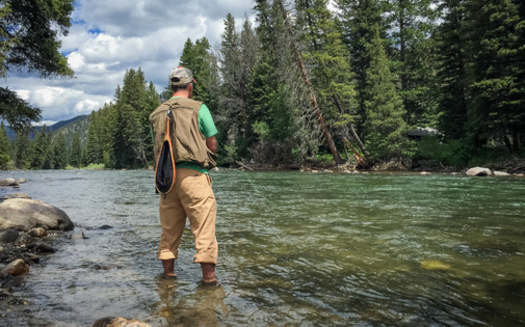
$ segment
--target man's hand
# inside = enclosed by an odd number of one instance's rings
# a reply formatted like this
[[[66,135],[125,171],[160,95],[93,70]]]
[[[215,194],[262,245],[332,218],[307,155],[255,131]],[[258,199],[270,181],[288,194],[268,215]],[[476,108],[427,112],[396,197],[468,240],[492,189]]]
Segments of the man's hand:
[[[215,137],[216,136],[214,136],[206,138],[206,146],[215,154],[217,151],[217,141]]]

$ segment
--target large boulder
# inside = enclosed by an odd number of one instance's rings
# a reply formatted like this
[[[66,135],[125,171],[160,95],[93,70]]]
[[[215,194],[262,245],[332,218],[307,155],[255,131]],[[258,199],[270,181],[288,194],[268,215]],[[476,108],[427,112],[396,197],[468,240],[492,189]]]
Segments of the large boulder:
[[[490,169],[481,167],[475,167],[467,170],[466,173],[467,176],[490,176],[492,175],[492,171]]]
[[[6,200],[0,204],[0,230],[13,227],[27,232],[34,228],[41,227],[47,230],[74,230],[74,225],[66,213],[62,210],[53,206],[37,200],[16,198]]]

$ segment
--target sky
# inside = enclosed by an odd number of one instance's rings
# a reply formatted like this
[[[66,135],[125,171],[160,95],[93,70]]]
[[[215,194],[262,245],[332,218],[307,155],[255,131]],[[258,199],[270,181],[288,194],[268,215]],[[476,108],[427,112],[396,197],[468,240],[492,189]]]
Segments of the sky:
[[[8,86],[31,105],[42,110],[42,119],[40,123],[50,125],[56,122],[87,114],[99,109],[106,103],[112,102],[117,84],[121,86],[126,70],[141,68],[148,82],[152,81],[160,93],[167,85],[169,72],[178,65],[184,44],[189,37],[193,41],[203,37],[207,38],[214,49],[220,45],[226,15],[230,13],[236,18],[239,29],[246,16],[253,22],[254,16],[252,0],[193,0],[189,1],[167,0],[75,0],[75,9],[71,16],[72,22],[68,35],[59,37],[62,43],[61,51],[67,58],[70,66],[75,72],[75,78],[65,78],[41,79],[35,74],[24,74],[13,71],[8,73],[7,78],[0,81],[0,86]]]

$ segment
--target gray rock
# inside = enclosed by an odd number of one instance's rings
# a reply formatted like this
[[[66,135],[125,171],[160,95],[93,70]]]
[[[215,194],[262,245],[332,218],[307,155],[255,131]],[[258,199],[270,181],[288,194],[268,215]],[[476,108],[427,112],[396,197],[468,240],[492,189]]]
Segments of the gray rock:
[[[13,178],[8,178],[0,180],[0,187],[14,186],[18,186],[18,181]]]
[[[469,176],[490,176],[492,175],[492,171],[490,169],[481,167],[475,167],[467,170],[466,175]]]
[[[53,206],[37,200],[27,199],[20,199],[19,198],[6,200],[0,204],[0,229],[6,229],[11,227],[15,227],[19,230],[28,231],[37,227],[42,227],[46,229],[63,230],[74,230],[74,225],[66,213],[62,210]]]
[[[55,251],[53,247],[47,244],[43,243],[37,243],[32,246],[33,251],[34,250],[43,253],[54,253]]]
[[[15,228],[9,228],[3,231],[0,231],[0,244],[4,244],[11,243],[15,242],[18,238],[19,237],[19,233],[17,229]]]

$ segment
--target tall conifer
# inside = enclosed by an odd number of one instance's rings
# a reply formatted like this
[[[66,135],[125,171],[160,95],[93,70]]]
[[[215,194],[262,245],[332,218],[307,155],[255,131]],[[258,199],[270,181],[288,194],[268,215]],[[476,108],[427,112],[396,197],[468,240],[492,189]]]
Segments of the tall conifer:
[[[396,77],[390,70],[388,61],[382,40],[379,35],[379,30],[377,30],[370,46],[371,61],[367,79],[368,83],[367,89],[368,89],[367,101],[365,102],[368,118],[365,124],[367,149],[370,151],[370,158],[372,162],[384,162],[392,160],[398,163],[402,163],[406,159],[410,157],[410,144],[405,134],[406,130],[406,124],[402,118],[405,113],[402,98],[397,94],[395,84]]]

